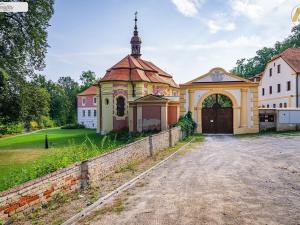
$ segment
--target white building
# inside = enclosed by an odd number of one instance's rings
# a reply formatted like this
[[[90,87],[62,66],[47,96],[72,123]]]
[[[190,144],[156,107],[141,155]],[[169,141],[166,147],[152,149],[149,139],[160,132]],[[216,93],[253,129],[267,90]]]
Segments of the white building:
[[[259,81],[259,107],[264,108],[298,108],[300,103],[299,97],[300,79],[300,48],[289,48],[280,54],[272,58],[267,64],[263,73],[259,76],[253,76],[254,81]]]
[[[83,125],[87,128],[96,128],[97,120],[97,112],[96,107],[97,103],[96,92],[97,91],[95,86],[92,86],[77,95],[77,118],[78,124],[82,124]]]

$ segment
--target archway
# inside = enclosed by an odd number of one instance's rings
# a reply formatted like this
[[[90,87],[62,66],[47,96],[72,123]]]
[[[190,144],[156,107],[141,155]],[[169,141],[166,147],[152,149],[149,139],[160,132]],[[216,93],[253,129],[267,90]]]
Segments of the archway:
[[[231,99],[225,95],[217,93],[208,96],[203,100],[201,114],[202,112],[202,132],[205,133],[233,133],[233,103]]]

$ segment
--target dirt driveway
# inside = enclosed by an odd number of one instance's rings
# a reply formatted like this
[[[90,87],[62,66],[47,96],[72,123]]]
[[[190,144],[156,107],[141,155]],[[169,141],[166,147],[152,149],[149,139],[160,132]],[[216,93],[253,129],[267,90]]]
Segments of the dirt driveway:
[[[267,136],[238,138],[229,136],[207,137],[204,143],[196,145],[184,154],[180,154],[143,180],[144,183],[133,188],[123,195],[125,203],[125,209],[118,213],[111,212],[93,218],[88,224],[134,224],[138,225],[151,224],[168,224],[172,225],[195,224],[300,224],[300,136],[267,135]]]

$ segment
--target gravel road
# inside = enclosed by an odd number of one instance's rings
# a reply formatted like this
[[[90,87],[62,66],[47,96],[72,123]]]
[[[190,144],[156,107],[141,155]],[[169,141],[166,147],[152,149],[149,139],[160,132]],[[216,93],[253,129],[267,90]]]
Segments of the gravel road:
[[[181,225],[186,224],[281,224],[293,225],[300,224],[300,136],[274,135],[243,137],[221,136],[213,136],[207,137],[204,143],[196,144],[189,150],[183,154],[178,155],[163,166],[153,172],[138,185],[120,196],[125,200],[125,209],[119,213],[108,213],[94,217],[88,224],[97,224],[101,225],[116,224],[144,225],[151,224]]]

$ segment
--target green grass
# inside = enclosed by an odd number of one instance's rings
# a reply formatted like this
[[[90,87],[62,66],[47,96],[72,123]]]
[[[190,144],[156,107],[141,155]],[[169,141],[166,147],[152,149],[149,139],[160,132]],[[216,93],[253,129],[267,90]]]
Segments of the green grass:
[[[119,133],[115,133],[105,136],[98,136],[94,130],[84,129],[63,129],[57,128],[55,129],[50,129],[26,135],[0,139],[0,191],[2,191],[35,178],[48,174],[73,163],[99,155],[109,151],[121,145],[135,140],[141,136],[130,136],[125,132]],[[47,134],[49,139],[50,147],[49,149],[44,149],[44,144],[45,134]]]
[[[99,137],[96,135],[96,131],[92,129],[67,129],[56,128],[52,129],[49,129],[26,135],[27,134],[14,137],[0,138],[0,151],[2,150],[31,149],[29,150],[36,149],[43,149],[45,141],[45,135],[47,134],[50,146],[51,147],[62,147],[70,145],[71,142],[77,144],[82,143],[86,138],[86,136],[92,140],[96,142],[100,143]]]

